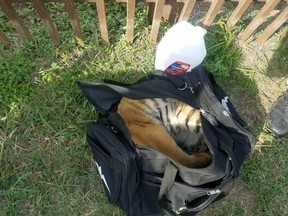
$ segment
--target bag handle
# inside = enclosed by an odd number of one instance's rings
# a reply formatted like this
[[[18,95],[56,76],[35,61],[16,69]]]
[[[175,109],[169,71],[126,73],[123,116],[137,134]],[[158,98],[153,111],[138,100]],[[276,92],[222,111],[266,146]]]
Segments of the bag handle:
[[[173,185],[175,181],[176,176],[178,172],[178,168],[170,162],[169,162],[166,168],[163,178],[161,186],[159,191],[158,198],[158,203],[159,207],[164,214],[170,215],[174,215],[174,212],[167,206],[167,202],[165,198],[169,192]]]
[[[164,214],[172,216],[173,215],[185,215],[188,213],[195,213],[200,211],[204,209],[213,202],[221,195],[222,195],[225,190],[226,189],[232,187],[234,184],[235,175],[234,174],[233,169],[228,168],[227,173],[226,179],[225,176],[222,182],[217,189],[212,189],[209,191],[207,191],[207,196],[210,196],[202,202],[197,205],[198,206],[191,207],[187,206],[186,201],[186,197],[184,193],[181,197],[182,201],[180,202],[185,204],[177,210],[175,211],[174,212],[169,204],[170,203],[167,199],[169,192],[173,186],[176,179],[176,176],[178,172],[178,168],[172,163],[170,162],[167,166],[164,174],[163,179],[158,196],[158,203],[159,207]]]

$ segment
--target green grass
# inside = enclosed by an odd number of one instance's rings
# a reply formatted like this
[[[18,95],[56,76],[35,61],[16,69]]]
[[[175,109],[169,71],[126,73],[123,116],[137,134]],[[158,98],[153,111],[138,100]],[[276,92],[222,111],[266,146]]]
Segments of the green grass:
[[[106,78],[131,84],[154,68],[155,45],[149,39],[149,27],[146,18],[147,12],[141,4],[137,5],[136,18],[135,40],[133,44],[126,42],[124,37],[125,29],[125,4],[107,3],[108,24],[111,44],[107,45],[102,44],[97,20],[95,4],[76,4],[85,38],[85,44],[78,44],[75,40],[62,4],[46,4],[56,25],[63,43],[59,48],[53,46],[42,24],[29,4],[17,9],[35,38],[34,42],[22,42],[0,11],[0,29],[6,32],[12,43],[10,48],[0,47],[0,164],[0,215],[125,215],[120,209],[108,203],[92,158],[91,152],[85,140],[85,129],[87,122],[97,120],[97,112],[85,99],[76,85],[77,80],[85,80],[102,81]],[[241,171],[241,178],[245,185],[246,196],[242,194],[238,200],[237,192],[211,207],[212,215],[284,215],[287,211],[287,171],[285,161],[287,157],[287,138],[278,139],[274,138],[263,130],[264,120],[257,114],[262,108],[253,68],[246,68],[241,65],[241,50],[235,43],[235,30],[228,30],[221,20],[209,32],[206,37],[208,55],[204,64],[214,75],[233,101],[253,132],[261,139],[262,148],[258,148],[246,161]],[[281,53],[287,53],[287,43],[282,43],[279,47],[279,54],[275,55],[276,66],[280,71],[285,70],[284,63],[286,62]],[[247,197],[252,197],[253,206],[247,210],[247,206],[240,203]],[[166,29],[168,25],[164,23],[162,31]]]

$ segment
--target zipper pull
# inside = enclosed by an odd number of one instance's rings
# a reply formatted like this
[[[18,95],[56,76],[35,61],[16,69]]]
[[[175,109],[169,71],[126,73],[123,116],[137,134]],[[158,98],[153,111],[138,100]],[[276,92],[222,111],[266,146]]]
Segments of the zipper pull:
[[[215,190],[209,191],[208,190],[207,195],[210,196],[216,194],[218,194],[222,192],[218,189]]]
[[[109,131],[111,131],[116,134],[118,134],[118,130],[113,126],[110,124],[105,125],[111,130]]]
[[[184,207],[180,207],[179,210],[176,210],[176,214],[180,214],[187,210],[187,208],[185,205]]]
[[[200,113],[203,113],[201,114],[205,116],[206,115],[206,111],[202,108],[199,109]]]

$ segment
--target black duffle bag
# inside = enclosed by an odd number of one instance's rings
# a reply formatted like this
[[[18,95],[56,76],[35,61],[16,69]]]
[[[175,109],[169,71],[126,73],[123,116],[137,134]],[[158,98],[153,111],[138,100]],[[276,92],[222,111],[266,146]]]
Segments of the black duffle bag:
[[[239,169],[248,154],[255,143],[255,138],[245,127],[245,123],[239,116],[225,93],[218,85],[212,75],[201,65],[192,70],[192,72],[178,75],[167,74],[160,71],[153,72],[133,85],[126,85],[110,82],[99,83],[83,81],[78,82],[80,88],[85,96],[96,108],[100,113],[100,117],[97,122],[92,122],[87,125],[87,140],[92,150],[98,171],[103,183],[105,192],[110,202],[119,206],[130,216],[190,215],[194,215],[205,208],[210,204],[226,196],[234,185],[236,179],[239,175]],[[158,151],[145,147],[136,145],[132,140],[124,121],[116,111],[118,104],[122,97],[133,99],[156,98],[176,98],[201,111],[201,123],[207,145],[213,156],[213,161],[208,167],[197,169],[185,167]]]

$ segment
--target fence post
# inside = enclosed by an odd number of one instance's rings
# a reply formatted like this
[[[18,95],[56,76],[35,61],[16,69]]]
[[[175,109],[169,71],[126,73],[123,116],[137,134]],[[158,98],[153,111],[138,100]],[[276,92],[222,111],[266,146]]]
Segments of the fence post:
[[[254,18],[251,22],[243,32],[240,37],[241,40],[247,40],[260,24],[262,24],[262,23],[270,12],[272,11],[281,0],[268,0],[270,1],[266,1],[265,5],[263,7],[260,11]]]
[[[151,33],[151,37],[152,41],[156,41],[157,39],[158,34],[161,20],[163,10],[164,6],[165,0],[156,0],[155,5],[154,13],[153,18]]]
[[[31,40],[33,39],[32,36],[28,30],[25,26],[20,18],[17,14],[12,5],[9,1],[5,0],[0,0],[0,7],[4,12],[8,18],[12,23],[14,25],[16,29],[24,40]]]
[[[257,41],[261,42],[265,42],[282,24],[286,21],[288,20],[288,7],[286,7],[278,17],[267,27],[265,29],[261,35],[257,38]]]
[[[105,9],[105,0],[95,0],[96,4],[97,11],[99,23],[101,35],[105,43],[109,43],[108,31],[107,26],[106,14]]]
[[[230,27],[236,26],[235,25],[242,16],[252,2],[254,0],[239,0],[239,2],[236,8],[233,12],[229,18],[227,22],[227,26]]]
[[[224,0],[212,0],[212,3],[207,13],[203,22],[204,25],[206,26],[210,26],[215,18],[217,14],[222,6],[224,2]]]
[[[196,0],[186,0],[184,4],[184,6],[180,15],[179,20],[180,21],[187,21],[190,15],[195,4]]]
[[[72,0],[63,0],[65,5],[65,8],[69,16],[71,25],[74,32],[75,36],[78,41],[83,41],[83,35],[81,29],[79,20],[77,14],[77,12],[74,5],[74,1]]]
[[[43,0],[32,0],[34,7],[38,13],[48,32],[53,42],[56,46],[59,46],[61,42],[60,43],[60,38],[54,24],[53,23],[50,17],[48,12],[45,8],[44,5]]]
[[[135,9],[136,1],[134,0],[127,0],[127,20],[126,33],[126,37],[128,41],[132,42],[134,34],[134,21]]]

